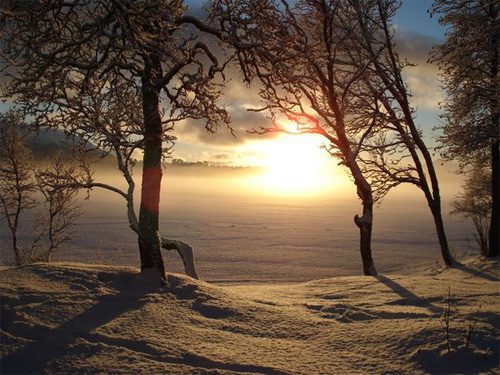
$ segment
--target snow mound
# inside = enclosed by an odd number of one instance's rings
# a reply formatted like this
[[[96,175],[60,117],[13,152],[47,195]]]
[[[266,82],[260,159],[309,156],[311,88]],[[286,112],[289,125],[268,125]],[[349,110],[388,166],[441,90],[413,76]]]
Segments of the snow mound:
[[[84,265],[73,263],[39,264],[0,271],[1,314],[0,373],[174,373],[223,374],[246,373],[280,374],[353,373],[486,373],[499,371],[498,326],[498,279],[495,274],[496,264],[467,264],[435,275],[415,276],[381,275],[377,277],[341,277],[291,285],[264,285],[216,286],[181,275],[169,274],[166,285],[160,286],[147,280],[135,268]],[[452,293],[451,352],[446,351],[441,315],[447,304],[448,286]],[[474,321],[474,328],[469,347],[463,345],[464,329]]]

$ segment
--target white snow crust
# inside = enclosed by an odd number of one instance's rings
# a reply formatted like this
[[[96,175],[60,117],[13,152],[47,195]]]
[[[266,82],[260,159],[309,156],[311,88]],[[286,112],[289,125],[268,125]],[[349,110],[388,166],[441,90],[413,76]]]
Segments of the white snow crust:
[[[216,374],[254,373],[259,374],[340,374],[499,373],[499,290],[497,260],[479,262],[475,260],[445,271],[423,274],[338,277],[294,284],[216,286],[178,274],[169,274],[167,284],[162,286],[148,278],[141,277],[136,268],[65,263],[41,264],[0,270],[1,320],[1,374],[13,373]],[[448,304],[448,287],[451,291],[451,352],[447,352],[441,315]],[[475,324],[469,347],[464,346],[465,331],[470,324]]]

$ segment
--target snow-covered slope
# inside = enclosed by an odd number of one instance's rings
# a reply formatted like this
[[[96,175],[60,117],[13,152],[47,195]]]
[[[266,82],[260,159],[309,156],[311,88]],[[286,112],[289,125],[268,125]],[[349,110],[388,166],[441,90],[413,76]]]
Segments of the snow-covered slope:
[[[131,373],[204,373],[219,374],[250,373],[281,374],[414,373],[499,373],[498,329],[499,325],[499,285],[495,274],[496,262],[466,265],[434,275],[416,276],[342,277],[290,285],[245,285],[220,287],[179,275],[168,275],[168,286],[158,287],[142,277],[132,268],[82,265],[73,263],[41,264],[0,271],[1,313],[1,373]],[[451,325],[452,353],[447,353],[441,315],[447,304],[448,288],[451,288]],[[475,323],[469,348],[462,347],[465,329]]]

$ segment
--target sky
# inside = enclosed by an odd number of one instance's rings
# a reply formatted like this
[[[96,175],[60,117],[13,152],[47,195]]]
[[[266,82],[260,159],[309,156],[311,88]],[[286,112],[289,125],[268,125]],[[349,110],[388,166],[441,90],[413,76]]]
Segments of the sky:
[[[293,135],[270,136],[266,135],[249,135],[246,130],[271,125],[271,120],[262,115],[248,112],[245,109],[259,102],[254,89],[246,87],[234,77],[227,84],[224,94],[224,99],[232,118],[232,126],[236,132],[236,137],[232,136],[228,130],[223,127],[218,130],[216,134],[210,134],[205,131],[202,124],[192,122],[178,126],[174,133],[178,138],[173,157],[191,161],[205,160],[214,163],[237,165],[266,166],[278,169],[286,168],[284,161],[279,161],[279,152],[285,158],[292,158],[298,153],[305,154],[310,163],[330,165],[336,164],[326,152],[319,147],[325,142],[318,136],[311,136],[303,142],[290,139]],[[436,67],[427,63],[428,53],[431,47],[443,40],[444,28],[440,26],[436,17],[430,17],[428,11],[432,5],[432,0],[404,0],[394,20],[397,31],[397,41],[402,55],[418,65],[407,69],[405,77],[413,95],[412,103],[416,110],[416,122],[422,129],[428,145],[432,147],[435,143],[432,129],[439,124],[439,109],[438,104],[444,97],[440,89]],[[201,2],[193,0],[188,3],[191,12],[195,12],[200,9]]]
[[[267,184],[295,184],[299,176],[307,176],[311,180],[326,171],[337,178],[342,173],[335,160],[321,147],[325,142],[321,136],[267,135],[248,134],[249,129],[271,126],[271,120],[261,113],[248,112],[247,108],[260,106],[259,100],[255,87],[246,87],[239,79],[239,73],[234,69],[227,75],[231,78],[225,85],[223,102],[226,104],[232,120],[231,125],[235,131],[236,138],[223,126],[214,134],[206,132],[202,122],[190,121],[177,125],[174,134],[178,139],[171,157],[192,161],[206,161],[216,164],[238,166],[261,166],[269,169],[268,176],[274,176],[272,181],[266,181]],[[428,54],[431,47],[443,40],[444,28],[439,25],[436,17],[431,18],[427,12],[432,7],[433,0],[404,0],[393,21],[397,29],[397,41],[400,53],[418,66],[405,69],[405,78],[413,95],[412,104],[416,110],[416,124],[422,128],[427,145],[431,147],[435,145],[433,129],[438,125],[440,112],[438,104],[444,97],[439,85],[437,68],[427,62]],[[204,1],[198,0],[187,0],[188,12],[199,14]],[[319,180],[312,184],[320,184]]]
[[[427,11],[432,7],[433,1],[431,0],[403,0],[403,3],[393,21],[400,26],[415,33],[423,35],[440,40],[443,36],[443,27],[438,22],[437,17],[429,17]]]

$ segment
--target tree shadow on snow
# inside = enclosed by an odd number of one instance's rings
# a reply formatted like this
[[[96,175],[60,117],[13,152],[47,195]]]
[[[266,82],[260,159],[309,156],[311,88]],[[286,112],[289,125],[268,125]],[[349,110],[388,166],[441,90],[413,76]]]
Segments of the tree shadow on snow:
[[[235,373],[246,372],[268,374],[288,374],[287,372],[272,367],[240,363],[231,360],[225,361],[220,361],[188,352],[180,353],[180,356],[173,356],[169,353],[150,347],[147,343],[141,342],[124,337],[106,337],[104,341],[102,336],[94,331],[100,327],[107,324],[122,315],[142,308],[151,300],[145,297],[150,292],[168,292],[153,285],[134,285],[133,280],[127,277],[117,280],[109,279],[116,294],[101,295],[96,297],[94,305],[55,328],[49,329],[39,326],[31,328],[23,327],[28,330],[19,336],[24,338],[28,337],[33,340],[0,360],[0,374],[20,373],[25,374],[37,374],[51,370],[51,362],[69,355],[68,361],[75,359],[75,350],[83,350],[77,353],[80,360],[98,353],[91,352],[98,349],[88,349],[84,347],[72,348],[80,338],[93,343],[97,341],[109,345],[123,348],[157,358],[162,362],[184,365],[216,372],[221,371],[227,371]],[[222,319],[220,307],[209,305],[203,305],[210,302],[208,296],[197,290],[197,286],[187,284],[182,288],[174,284],[174,289],[169,291],[177,297],[181,296],[185,299],[192,299],[196,302],[193,309],[208,317]],[[2,306],[2,322],[1,329],[9,333],[9,328],[19,324],[18,318],[9,306]],[[45,301],[51,296],[29,295],[21,304],[29,304],[35,301]],[[174,278],[170,276],[168,282],[172,282]],[[198,301],[199,296],[206,297]]]
[[[431,312],[431,313],[440,314],[442,313],[443,309],[433,304],[427,299],[419,296],[415,294],[411,291],[399,284],[393,280],[383,275],[379,275],[375,277],[385,285],[401,297],[402,299],[394,302],[401,305],[412,305],[417,307],[421,307],[425,308]]]
[[[483,271],[476,269],[468,267],[467,266],[457,262],[451,267],[470,274],[474,276],[478,277],[491,281],[499,281],[499,278],[493,275]]]
[[[80,314],[65,322],[56,328],[47,330],[44,338],[36,339],[12,353],[2,359],[0,365],[0,373],[4,374],[9,373],[42,373],[51,361],[57,358],[64,357],[67,353],[71,345],[79,338],[84,337],[99,327],[108,323],[123,314],[129,311],[141,308],[147,301],[147,299],[141,299],[137,293],[128,293],[125,289],[116,294],[97,297],[97,303],[92,306]]]

